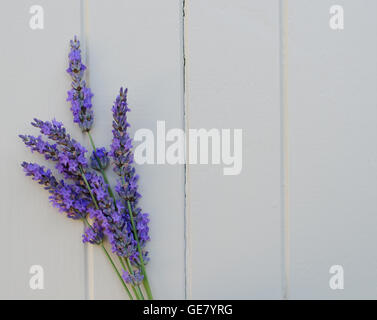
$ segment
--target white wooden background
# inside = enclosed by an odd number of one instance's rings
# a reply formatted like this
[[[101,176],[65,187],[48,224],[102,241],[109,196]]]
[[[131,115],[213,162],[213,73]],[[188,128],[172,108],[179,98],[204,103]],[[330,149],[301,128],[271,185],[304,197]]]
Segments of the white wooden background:
[[[139,128],[149,128],[156,132],[156,121],[165,120],[168,128],[243,128],[243,170],[239,176],[223,176],[220,165],[139,165],[143,209],[151,214],[151,260],[148,269],[155,297],[160,299],[243,298],[271,299],[290,298],[377,298],[377,40],[376,0],[185,0],[53,0],[2,0],[0,66],[2,122],[0,128],[1,146],[0,219],[1,230],[0,298],[43,299],[125,299],[121,286],[99,249],[81,244],[82,224],[67,219],[49,205],[46,192],[24,176],[20,167],[22,160],[43,162],[39,156],[30,154],[16,136],[21,133],[34,133],[29,124],[33,117],[45,119],[58,118],[89,149],[88,141],[73,123],[66,97],[70,82],[66,73],[69,38],[76,34],[80,36],[89,69],[88,81],[94,93],[95,124],[93,134],[99,147],[109,145],[111,138],[111,106],[120,86],[128,86],[133,132]],[[345,29],[337,32],[329,28],[329,7],[335,4],[343,5],[345,14]],[[345,290],[332,290],[329,286],[331,265],[342,265],[345,273]],[[42,265],[45,275],[45,290],[32,290],[29,286],[31,265]],[[33,30],[29,28],[30,7],[37,4],[44,8],[44,30]]]

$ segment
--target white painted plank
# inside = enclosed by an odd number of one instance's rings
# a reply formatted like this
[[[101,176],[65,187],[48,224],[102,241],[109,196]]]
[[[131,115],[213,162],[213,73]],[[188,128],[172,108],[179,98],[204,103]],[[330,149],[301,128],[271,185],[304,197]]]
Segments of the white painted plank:
[[[279,42],[279,1],[186,1],[187,95],[188,124],[191,129],[207,128],[243,128],[243,169],[239,176],[223,176],[222,165],[190,165],[188,173],[188,190],[191,246],[191,256],[189,262],[190,281],[189,296],[195,299],[214,298],[246,299],[251,298],[281,298],[281,292],[280,155]]]
[[[165,119],[167,128],[183,128],[183,74],[181,32],[181,8],[180,1],[171,0],[157,1],[150,0],[134,1],[87,1],[87,52],[91,87],[94,93],[95,122],[93,133],[96,143],[101,146],[110,144],[112,136],[111,129],[112,117],[111,108],[120,87],[126,85],[129,89],[129,103],[132,110],[129,116],[132,135],[138,128],[149,128],[156,134],[156,121]],[[136,168],[140,176],[140,189],[143,197],[141,203],[143,209],[150,214],[151,241],[149,245],[151,260],[147,268],[148,273],[155,298],[179,299],[184,297],[184,166],[160,165],[143,165]],[[106,298],[125,298],[125,294],[102,253],[94,251],[94,295],[95,299]]]
[[[293,0],[288,2],[288,87],[290,175],[291,275],[291,298],[324,298],[328,299],[351,298],[376,298],[377,268],[376,250],[377,236],[377,169],[376,163],[377,119],[377,44],[376,40],[377,22],[375,18],[377,2],[373,0],[353,1],[328,1]],[[344,7],[344,30],[333,31],[329,26],[329,9],[334,3]],[[329,286],[330,275],[329,270],[332,265],[342,265],[344,269],[344,290],[331,290]]]
[[[82,223],[67,219],[48,203],[48,193],[28,177],[24,176],[20,163],[24,160],[46,164],[37,154],[33,155],[26,148],[17,136],[21,133],[39,133],[29,125],[34,116],[47,120],[55,117],[64,122],[69,130],[77,134],[79,130],[73,130],[72,117],[66,99],[66,92],[70,85],[66,74],[69,39],[80,30],[80,10],[79,1],[69,0],[64,2],[41,0],[37,3],[44,8],[44,30],[32,30],[29,26],[30,15],[29,10],[35,1],[16,1],[7,0],[2,2],[3,15],[0,21],[0,31],[2,42],[0,53],[0,76],[2,115],[2,123],[0,127],[0,147],[2,151],[0,162],[0,224],[2,228],[0,239],[2,255],[0,269],[0,298],[5,299],[81,299],[85,297],[84,247],[81,241]],[[32,290],[29,286],[29,270],[32,265],[41,265],[44,270],[44,290]]]

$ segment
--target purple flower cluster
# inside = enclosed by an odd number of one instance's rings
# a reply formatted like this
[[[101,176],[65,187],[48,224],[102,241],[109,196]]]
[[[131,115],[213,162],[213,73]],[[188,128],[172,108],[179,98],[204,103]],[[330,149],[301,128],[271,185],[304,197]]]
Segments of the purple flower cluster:
[[[103,237],[103,232],[107,235],[111,244],[113,252],[122,257],[128,257],[132,261],[138,262],[137,244],[134,238],[127,211],[119,200],[116,207],[108,192],[107,186],[101,177],[92,172],[87,172],[88,164],[85,156],[86,150],[68,134],[62,124],[54,120],[50,122],[34,119],[32,125],[38,128],[40,132],[56,143],[51,145],[40,137],[36,138],[30,135],[21,135],[20,137],[29,148],[56,162],[56,169],[65,177],[73,180],[75,184],[67,184],[62,181],[57,184],[50,198],[54,206],[67,213],[70,218],[79,219],[85,217],[89,211],[91,218],[95,218],[96,224],[91,228],[87,228],[83,236],[83,242],[98,243]],[[143,234],[148,232],[144,225],[148,221],[147,216],[139,213],[139,209],[135,209],[135,220],[143,240],[147,236]],[[92,165],[98,164],[97,158],[101,160],[101,164],[105,167],[108,160],[105,148],[100,148],[91,158]],[[93,202],[82,178],[83,173],[99,206],[98,210],[94,207]],[[29,175],[44,177],[37,173],[43,169],[35,164],[36,168],[29,167]],[[47,178],[52,174],[49,170]],[[137,180],[137,175],[131,181]]]
[[[109,163],[109,160],[108,153],[105,148],[97,148],[96,150],[92,152],[92,154],[90,158],[90,164],[93,169],[98,171],[105,170],[107,167]]]
[[[86,66],[82,62],[81,56],[80,43],[76,36],[70,43],[71,49],[69,55],[69,66],[66,73],[69,73],[72,79],[72,89],[68,91],[68,96],[67,101],[70,101],[71,105],[71,109],[74,118],[74,122],[79,124],[80,128],[85,132],[90,130],[92,126],[93,122],[93,115],[92,104],[91,100],[93,96],[91,89],[87,87],[85,82],[83,79],[84,71],[86,70]]]
[[[127,131],[128,127],[130,126],[127,120],[127,112],[130,111],[127,102],[127,89],[120,88],[120,93],[117,97],[112,108],[113,114],[113,136],[110,154],[114,163],[114,170],[120,177],[115,188],[120,197],[124,200],[127,213],[133,215],[136,225],[137,233],[141,248],[145,246],[146,242],[150,240],[148,223],[149,221],[148,214],[142,213],[140,208],[138,208],[138,201],[141,196],[138,191],[138,176],[135,172],[135,169],[133,164],[134,160],[132,149],[132,140]],[[133,212],[129,212],[128,203],[130,204],[131,210]],[[143,252],[143,255],[147,256],[147,252]]]
[[[104,235],[103,230],[103,226],[102,228],[101,224],[96,221],[95,221],[92,226],[88,227],[87,226],[83,235],[82,234],[83,241],[84,243],[99,244],[102,242]]]

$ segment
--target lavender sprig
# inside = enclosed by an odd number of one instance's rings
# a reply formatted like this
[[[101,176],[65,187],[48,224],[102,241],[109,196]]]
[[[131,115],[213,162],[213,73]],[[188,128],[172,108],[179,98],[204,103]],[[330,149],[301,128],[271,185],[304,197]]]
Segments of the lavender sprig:
[[[74,122],[79,124],[82,131],[87,132],[90,130],[93,124],[93,113],[91,100],[93,95],[90,89],[86,85],[86,83],[83,79],[84,71],[86,70],[86,66],[82,63],[80,46],[80,42],[75,35],[73,40],[70,41],[71,49],[69,55],[69,66],[66,72],[71,75],[72,83],[72,89],[68,91],[68,96],[67,101],[70,101],[71,105],[71,109],[74,118]]]
[[[118,211],[117,204],[114,194],[109,184],[108,179],[104,170],[108,164],[108,159],[104,149],[96,149],[94,142],[91,136],[90,131],[93,121],[93,115],[91,111],[91,99],[92,95],[90,91],[85,87],[85,83],[82,79],[86,67],[82,63],[81,59],[80,44],[76,37],[71,41],[70,66],[67,71],[72,76],[72,88],[68,93],[68,101],[71,101],[71,109],[73,112],[74,118],[74,122],[78,123],[82,130],[88,134],[93,150],[90,163],[92,168],[101,172],[105,182],[108,186],[108,194],[112,197],[115,209]],[[119,249],[119,243],[110,236],[110,241],[112,242],[113,250],[114,252],[114,246],[118,246],[118,250],[115,250],[120,256],[124,256],[124,252]],[[90,121],[86,123],[84,114],[90,114]],[[106,217],[102,217],[102,221],[107,221]],[[133,246],[127,244],[128,248]],[[107,234],[111,234],[111,232],[107,232]]]
[[[32,152],[36,151],[37,152],[44,155],[46,160],[50,160],[57,161],[59,160],[58,153],[59,152],[56,144],[52,145],[46,142],[39,136],[37,138],[31,135],[20,135],[18,136],[22,139],[26,146],[30,148]]]
[[[143,214],[138,206],[138,201],[141,196],[138,192],[138,180],[133,163],[134,159],[132,148],[132,140],[127,131],[130,126],[127,120],[127,112],[131,110],[128,108],[127,97],[128,89],[120,88],[120,92],[116,99],[112,108],[113,114],[113,136],[110,153],[114,163],[114,170],[120,177],[115,188],[118,194],[125,203],[127,215],[129,218],[137,245],[138,253],[137,258],[132,261],[135,266],[140,269],[143,276],[146,290],[150,299],[153,299],[145,268],[145,263],[149,260],[148,252],[144,249],[146,242],[150,240],[148,222],[148,214]]]
[[[129,175],[135,170],[130,166],[133,162],[132,144],[132,140],[128,134],[127,130],[130,125],[127,120],[127,112],[131,110],[128,108],[127,99],[127,95],[128,89],[120,88],[120,93],[117,97],[112,108],[113,116],[112,130],[113,136],[110,152],[110,156],[112,157],[114,165],[113,171],[120,176],[125,176],[129,179]]]
[[[59,148],[57,170],[61,173],[67,178],[76,178],[81,175],[80,168],[84,170],[88,169],[88,163],[85,155],[87,151],[83,146],[73,139],[66,132],[66,130],[61,123],[55,120],[50,121],[42,121],[38,119],[34,119],[33,126],[39,128],[41,133],[45,135],[56,143]]]
[[[149,232],[148,221],[149,223],[148,214],[142,214],[141,209],[137,207],[141,195],[138,191],[138,181],[139,177],[136,173],[133,163],[134,163],[134,158],[132,148],[132,140],[127,131],[130,126],[127,120],[127,112],[130,111],[127,102],[127,94],[128,90],[121,88],[120,93],[117,97],[112,108],[113,114],[113,136],[110,154],[114,163],[114,172],[120,176],[115,189],[119,195],[126,203],[129,202],[134,216],[137,222],[138,237],[140,241],[140,245],[144,247],[146,242],[150,240],[148,233]]]
[[[44,186],[45,189],[49,191],[50,195],[49,199],[53,206],[58,208],[60,212],[66,213],[68,218],[77,219],[85,219],[90,206],[91,206],[91,200],[82,192],[82,188],[77,185],[66,184],[63,180],[59,181],[53,176],[51,170],[39,165],[35,163],[31,163],[23,162],[22,165],[27,176],[31,176],[33,180]]]

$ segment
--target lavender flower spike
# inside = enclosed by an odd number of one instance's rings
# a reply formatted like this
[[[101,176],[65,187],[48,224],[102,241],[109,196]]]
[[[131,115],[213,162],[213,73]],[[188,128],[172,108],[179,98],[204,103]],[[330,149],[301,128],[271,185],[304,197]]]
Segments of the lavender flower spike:
[[[34,163],[23,162],[22,165],[27,176],[31,176],[35,181],[44,186],[45,189],[49,191],[50,195],[50,200],[54,206],[59,208],[59,211],[67,213],[67,216],[71,218],[78,219],[82,218],[80,211],[83,211],[83,208],[81,200],[78,200],[78,195],[74,191],[69,185],[66,186],[63,181],[58,182],[49,169],[45,169],[44,167]],[[79,210],[76,211],[76,204]],[[76,199],[78,201],[75,205]]]
[[[55,142],[59,148],[58,163],[56,167],[60,173],[64,174],[65,178],[73,178],[77,177],[81,175],[81,170],[86,170],[88,166],[87,160],[85,157],[86,149],[79,144],[78,142],[71,138],[69,134],[67,134],[65,129],[61,123],[55,120],[50,121],[42,121],[34,118],[33,126],[39,128],[40,132]]]
[[[20,135],[18,136],[22,139],[26,146],[30,148],[32,152],[36,151],[39,153],[44,155],[46,160],[51,160],[56,161],[60,160],[58,154],[59,152],[56,144],[52,145],[42,140],[41,136],[36,137],[29,135]]]
[[[60,212],[66,213],[67,217],[77,220],[78,219],[85,219],[87,212],[91,211],[91,208],[93,204],[89,197],[84,193],[81,186],[77,185],[71,185],[67,184],[62,180],[58,182],[49,169],[45,169],[44,167],[34,163],[23,162],[22,165],[27,176],[31,176],[33,180],[44,186],[45,189],[49,191],[50,195],[49,199],[53,206],[58,208]],[[103,228],[95,221],[92,227],[86,229],[83,235],[83,242],[89,242],[93,244],[98,244],[102,242],[103,236]]]
[[[93,122],[93,113],[91,100],[93,96],[91,89],[87,87],[83,77],[86,66],[82,62],[81,56],[80,43],[76,36],[70,41],[71,49],[69,55],[69,66],[66,72],[71,75],[72,83],[72,89],[68,91],[68,96],[67,101],[71,101],[71,109],[74,118],[74,122],[78,123],[83,132],[87,132],[91,129]]]
[[[127,89],[120,88],[120,93],[117,97],[112,108],[113,114],[113,137],[110,154],[114,163],[114,170],[120,177],[116,186],[115,189],[119,195],[126,203],[126,211],[130,214],[128,207],[129,202],[136,225],[136,229],[141,248],[145,246],[146,242],[150,240],[148,223],[149,221],[148,214],[142,213],[140,208],[138,208],[138,201],[141,196],[138,192],[138,175],[136,175],[135,169],[133,164],[134,160],[132,148],[132,140],[127,131],[128,127],[130,126],[127,120],[127,112],[130,111],[127,102]],[[147,258],[147,253],[143,252],[143,257]]]
[[[128,108],[127,99],[127,94],[128,90],[121,88],[120,93],[117,97],[112,108],[113,116],[113,131],[113,138],[110,152],[110,156],[113,158],[114,164],[114,170],[120,177],[125,176],[128,178],[129,174],[131,173],[133,168],[129,166],[133,163],[132,140],[128,134],[127,129],[130,125],[127,121],[127,112],[131,110]]]

